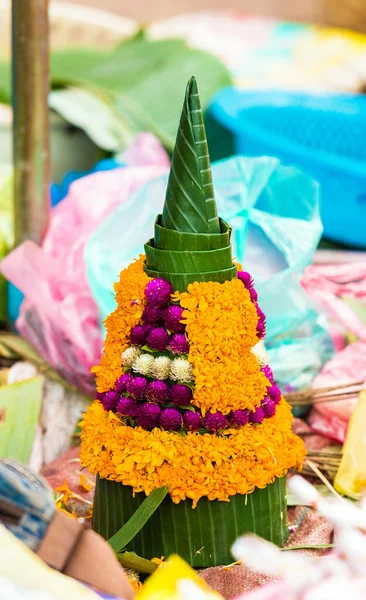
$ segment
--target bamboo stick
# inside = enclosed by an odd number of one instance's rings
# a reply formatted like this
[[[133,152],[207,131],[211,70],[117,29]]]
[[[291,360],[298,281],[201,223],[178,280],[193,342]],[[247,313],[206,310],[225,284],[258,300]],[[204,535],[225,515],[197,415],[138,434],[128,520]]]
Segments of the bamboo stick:
[[[40,244],[47,229],[50,209],[50,188],[49,116],[48,105],[49,79],[48,17],[48,0],[12,0],[12,91],[13,115],[14,207],[14,235],[15,246],[28,238]]]

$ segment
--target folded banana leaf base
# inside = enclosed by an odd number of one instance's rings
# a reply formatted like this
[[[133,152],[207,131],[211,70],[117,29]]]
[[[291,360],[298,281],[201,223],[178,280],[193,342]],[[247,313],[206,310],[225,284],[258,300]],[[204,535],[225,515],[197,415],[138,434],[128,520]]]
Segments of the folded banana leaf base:
[[[202,498],[195,509],[192,509],[192,502],[187,500],[175,505],[168,495],[142,529],[128,545],[128,549],[147,559],[178,554],[193,567],[200,568],[230,564],[233,560],[230,549],[234,541],[242,534],[251,532],[280,546],[284,544],[288,536],[286,502],[286,476],[262,489],[257,489],[247,496],[239,495],[233,496],[230,502],[210,501],[206,498]],[[127,522],[146,497],[142,492],[133,497],[131,487],[97,477],[93,515],[93,529],[107,540]]]

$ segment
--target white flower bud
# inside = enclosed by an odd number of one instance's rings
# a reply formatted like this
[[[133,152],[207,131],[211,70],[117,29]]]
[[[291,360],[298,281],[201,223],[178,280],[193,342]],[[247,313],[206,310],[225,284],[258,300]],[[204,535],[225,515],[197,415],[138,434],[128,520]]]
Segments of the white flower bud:
[[[154,357],[150,354],[141,354],[135,361],[132,366],[132,370],[143,375],[148,376],[150,375],[153,362],[154,362]]]
[[[160,356],[155,358],[152,364],[151,369],[151,374],[154,378],[164,380],[168,378],[170,374],[171,360],[168,356]]]
[[[269,364],[269,358],[265,348],[264,342],[265,341],[261,340],[251,349],[252,355],[253,353],[256,357],[261,368]]]
[[[131,367],[140,355],[141,353],[141,349],[136,346],[132,346],[123,351],[121,357],[123,366],[127,367]]]
[[[192,366],[190,362],[183,358],[174,358],[171,364],[170,374],[170,378],[175,381],[179,381],[187,383],[193,380]]]

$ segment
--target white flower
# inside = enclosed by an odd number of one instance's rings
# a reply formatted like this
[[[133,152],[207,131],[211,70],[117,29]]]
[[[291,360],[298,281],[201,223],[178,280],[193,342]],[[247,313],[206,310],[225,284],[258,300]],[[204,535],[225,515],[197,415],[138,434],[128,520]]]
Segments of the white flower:
[[[261,340],[251,349],[251,351],[256,357],[260,366],[263,367],[269,364],[269,358],[265,348],[264,342],[265,341]]]
[[[133,371],[148,376],[151,372],[152,365],[154,361],[154,357],[150,354],[141,354],[135,361],[132,366]]]
[[[171,364],[170,374],[170,378],[176,381],[189,382],[193,380],[192,366],[190,362],[183,358],[174,358]]]
[[[124,351],[121,356],[123,366],[127,367],[131,367],[136,360],[137,360],[141,353],[141,349],[135,346],[131,346]]]
[[[154,378],[164,380],[168,378],[170,373],[171,361],[170,357],[164,356],[160,356],[155,358],[152,364],[151,369],[151,373]]]

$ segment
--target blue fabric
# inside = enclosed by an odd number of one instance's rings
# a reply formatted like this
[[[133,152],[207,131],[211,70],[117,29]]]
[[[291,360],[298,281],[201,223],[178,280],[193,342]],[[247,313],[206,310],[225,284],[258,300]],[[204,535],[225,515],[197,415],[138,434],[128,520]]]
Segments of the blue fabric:
[[[75,181],[90,174],[101,171],[108,171],[118,167],[122,166],[122,164],[113,158],[100,160],[90,171],[78,172],[71,172],[67,173],[63,180],[61,184],[52,183],[51,188],[51,201],[52,207],[57,206],[66,196],[68,192],[70,185]]]
[[[53,492],[44,479],[34,473],[29,469],[10,459],[0,459],[0,504],[18,509],[23,513],[16,525],[4,522],[5,527],[11,531],[14,535],[35,552],[38,548],[54,515],[55,511]],[[1,506],[0,509],[0,522],[2,522],[1,515]]]

